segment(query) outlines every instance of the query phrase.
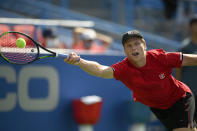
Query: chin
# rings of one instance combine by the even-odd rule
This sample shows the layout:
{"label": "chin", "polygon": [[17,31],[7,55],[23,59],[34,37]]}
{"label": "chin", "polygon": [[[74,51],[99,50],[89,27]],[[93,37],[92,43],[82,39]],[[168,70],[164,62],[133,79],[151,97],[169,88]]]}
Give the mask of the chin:
{"label": "chin", "polygon": [[139,58],[135,58],[132,57],[128,58],[130,60],[134,62],[140,61],[139,60]]}

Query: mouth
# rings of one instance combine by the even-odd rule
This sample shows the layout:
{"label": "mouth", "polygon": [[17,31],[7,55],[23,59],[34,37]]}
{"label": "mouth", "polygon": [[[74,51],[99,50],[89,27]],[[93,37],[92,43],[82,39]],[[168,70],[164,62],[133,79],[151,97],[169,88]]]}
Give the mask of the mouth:
{"label": "mouth", "polygon": [[137,56],[139,55],[139,52],[134,52],[130,55]]}

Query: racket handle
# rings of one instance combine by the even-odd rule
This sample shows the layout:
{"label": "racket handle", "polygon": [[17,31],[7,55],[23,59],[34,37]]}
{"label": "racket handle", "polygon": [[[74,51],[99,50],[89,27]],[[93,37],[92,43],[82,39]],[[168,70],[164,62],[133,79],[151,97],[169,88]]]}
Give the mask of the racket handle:
{"label": "racket handle", "polygon": [[69,56],[66,54],[56,54],[56,57],[63,59],[67,58]]}

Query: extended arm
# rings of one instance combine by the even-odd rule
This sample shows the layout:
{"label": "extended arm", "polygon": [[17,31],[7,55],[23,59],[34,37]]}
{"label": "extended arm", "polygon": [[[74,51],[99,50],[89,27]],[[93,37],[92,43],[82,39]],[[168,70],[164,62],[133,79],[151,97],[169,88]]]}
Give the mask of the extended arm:
{"label": "extended arm", "polygon": [[182,66],[196,66],[197,64],[197,55],[195,54],[183,54],[183,57]]}
{"label": "extended arm", "polygon": [[175,77],[176,79],[181,81],[182,75],[182,68],[175,68]]}
{"label": "extended arm", "polygon": [[[183,54],[183,57],[182,66],[193,66],[197,65],[197,55],[193,54]],[[182,76],[182,68],[175,68],[175,77],[177,80],[181,80]]]}
{"label": "extended arm", "polygon": [[72,52],[73,53],[70,53],[69,57],[64,60],[66,62],[70,64],[77,65],[83,70],[89,74],[95,76],[104,78],[109,79],[113,78],[113,71],[111,67],[102,65],[94,61],[91,61],[85,60],[81,58],[76,53]]}

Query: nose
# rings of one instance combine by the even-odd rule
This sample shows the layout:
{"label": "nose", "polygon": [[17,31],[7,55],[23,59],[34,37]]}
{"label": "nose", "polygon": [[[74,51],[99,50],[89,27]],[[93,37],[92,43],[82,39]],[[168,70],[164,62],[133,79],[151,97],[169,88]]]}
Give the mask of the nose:
{"label": "nose", "polygon": [[133,50],[137,49],[137,46],[133,45],[131,47],[132,51]]}

